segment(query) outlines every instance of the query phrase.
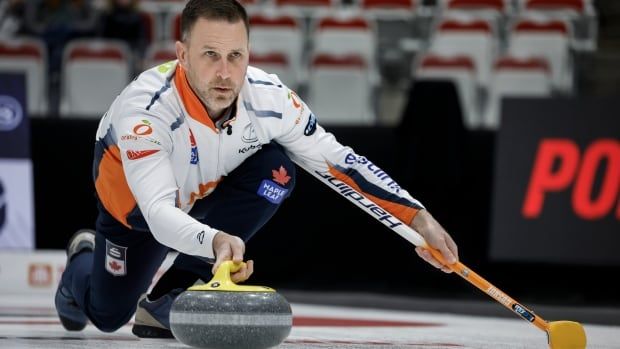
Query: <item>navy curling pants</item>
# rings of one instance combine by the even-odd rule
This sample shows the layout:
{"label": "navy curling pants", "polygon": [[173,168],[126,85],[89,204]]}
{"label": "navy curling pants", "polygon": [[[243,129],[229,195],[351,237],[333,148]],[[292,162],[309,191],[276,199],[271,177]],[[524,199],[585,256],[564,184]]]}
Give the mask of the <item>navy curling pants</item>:
{"label": "navy curling pants", "polygon": [[[129,229],[117,221],[99,205],[99,214],[96,224],[96,240],[94,253],[86,252],[78,254],[69,264],[62,277],[62,282],[72,293],[77,303],[94,325],[102,331],[113,332],[128,322],[134,314],[140,295],[146,292],[154,276],[170,249],[156,241],[150,232]],[[247,159],[221,182],[211,195],[197,201],[191,211],[190,215],[216,229],[238,236],[246,241],[255,233],[275,214],[283,200],[267,195],[264,188],[274,181],[273,170],[278,171],[282,165],[291,178],[285,186],[279,185],[287,190],[285,197],[289,196],[295,184],[295,168],[293,163],[284,153],[279,145],[272,143],[265,146],[255,154]],[[174,262],[176,268],[193,272],[205,280],[211,279],[211,265],[198,258],[179,253]]]}

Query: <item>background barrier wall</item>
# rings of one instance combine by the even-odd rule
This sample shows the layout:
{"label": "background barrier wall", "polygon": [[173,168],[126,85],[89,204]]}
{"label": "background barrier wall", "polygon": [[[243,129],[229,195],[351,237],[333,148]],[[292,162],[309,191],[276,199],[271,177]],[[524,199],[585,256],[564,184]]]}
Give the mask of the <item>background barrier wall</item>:
{"label": "background barrier wall", "polygon": [[[66,263],[66,255],[65,251],[59,250],[38,250],[36,251],[3,251],[0,255],[0,295],[5,295],[10,294],[26,296],[36,294],[43,295],[53,298],[55,293]],[[153,286],[158,279],[171,265],[176,253],[170,253],[164,261],[153,279]]]}

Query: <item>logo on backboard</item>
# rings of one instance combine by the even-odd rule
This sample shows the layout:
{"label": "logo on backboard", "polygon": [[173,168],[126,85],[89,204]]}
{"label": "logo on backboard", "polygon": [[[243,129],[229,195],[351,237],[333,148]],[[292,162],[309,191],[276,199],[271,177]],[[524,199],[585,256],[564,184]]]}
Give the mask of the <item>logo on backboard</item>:
{"label": "logo on backboard", "polygon": [[34,287],[48,287],[52,285],[52,279],[53,273],[51,264],[41,263],[31,263],[28,268],[28,282],[29,286]]}
{"label": "logo on backboard", "polygon": [[23,109],[20,103],[16,99],[11,96],[5,95],[0,95],[0,131],[11,131],[19,126],[23,118]]}

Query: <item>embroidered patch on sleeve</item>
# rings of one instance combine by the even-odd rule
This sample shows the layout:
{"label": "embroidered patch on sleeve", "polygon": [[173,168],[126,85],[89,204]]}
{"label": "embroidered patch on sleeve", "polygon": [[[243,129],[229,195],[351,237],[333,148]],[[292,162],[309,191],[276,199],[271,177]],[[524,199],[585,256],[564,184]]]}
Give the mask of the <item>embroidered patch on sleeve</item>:
{"label": "embroidered patch on sleeve", "polygon": [[265,179],[261,183],[257,191],[258,195],[263,197],[270,202],[275,204],[279,204],[283,201],[286,196],[288,189],[282,187],[270,180]]}

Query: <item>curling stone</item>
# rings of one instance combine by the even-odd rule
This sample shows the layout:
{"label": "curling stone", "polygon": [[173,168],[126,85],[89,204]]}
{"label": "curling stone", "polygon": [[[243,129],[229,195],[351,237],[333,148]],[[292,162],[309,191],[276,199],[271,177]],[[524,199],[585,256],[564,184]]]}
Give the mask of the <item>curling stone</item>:
{"label": "curling stone", "polygon": [[206,284],[191,287],[176,298],[170,310],[170,325],[172,333],[176,339],[187,345],[200,348],[219,349],[262,349],[276,346],[283,342],[290,333],[292,325],[292,314],[290,306],[286,299],[271,288],[263,286],[236,285],[230,278],[231,272],[235,272],[241,268],[242,264],[235,265],[231,260],[221,264],[213,278]]}

